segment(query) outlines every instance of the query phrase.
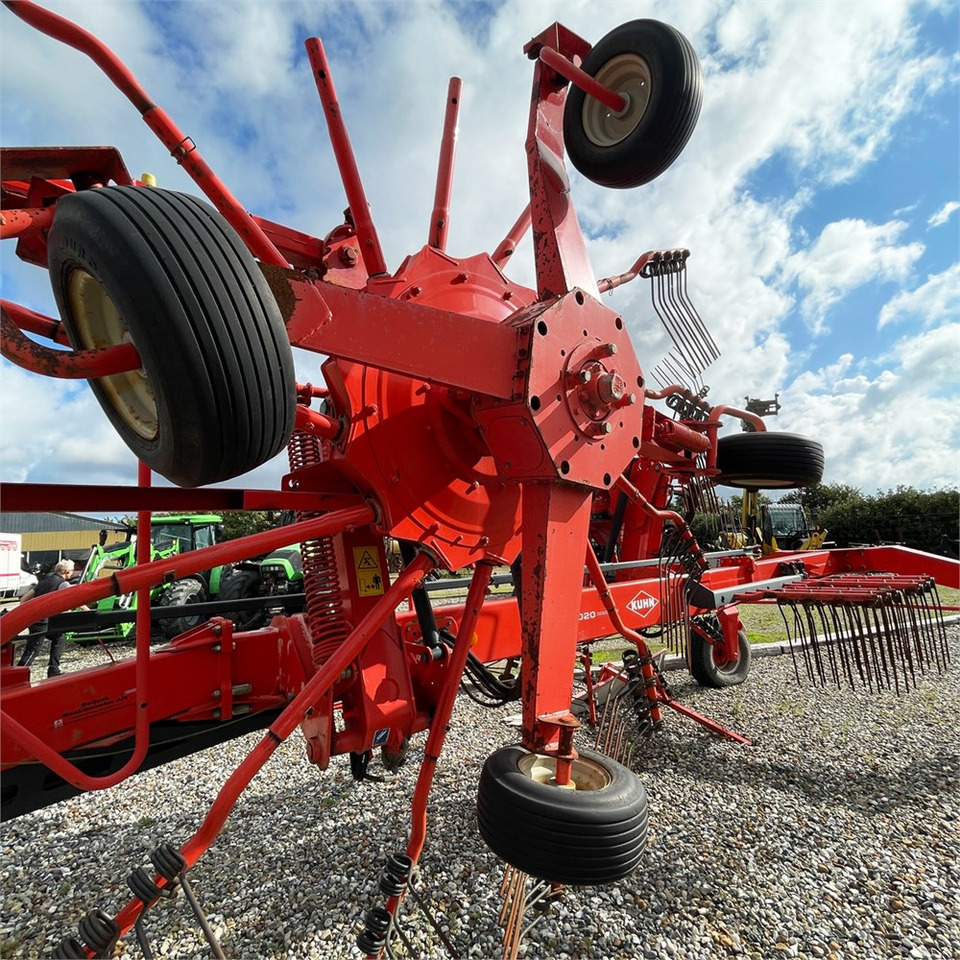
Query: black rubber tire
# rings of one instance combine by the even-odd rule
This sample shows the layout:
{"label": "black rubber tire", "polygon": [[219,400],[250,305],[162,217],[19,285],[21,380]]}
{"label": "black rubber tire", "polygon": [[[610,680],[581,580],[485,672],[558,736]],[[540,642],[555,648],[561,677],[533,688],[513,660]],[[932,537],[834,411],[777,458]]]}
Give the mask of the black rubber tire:
{"label": "black rubber tire", "polygon": [[720,474],[715,480],[715,484],[748,489],[788,489],[815,485],[821,481],[824,468],[824,451],[819,442],[797,434],[779,432],[748,432],[721,437],[718,442],[717,464]]}
{"label": "black rubber tire", "polygon": [[122,374],[89,382],[102,408],[130,450],[153,470],[180,486],[198,486],[239,476],[273,457],[284,447],[292,430],[295,408],[295,379],[292,352],[279,309],[254,258],[219,212],[192,196],[154,188],[110,187],[69,194],[58,201],[48,243],[48,266],[54,294],[71,343],[78,348],[105,346],[128,339],[136,346],[143,364],[141,373]]}
{"label": "black rubber tire", "polygon": [[749,676],[751,661],[751,647],[744,630],[739,630],[738,635],[738,660],[734,663],[719,663],[715,655],[716,647],[708,642],[692,630],[689,639],[689,663],[691,676],[702,686],[712,688],[724,688],[742,684]]}
{"label": "black rubber tire", "polygon": [[549,882],[582,885],[608,884],[629,875],[640,862],[646,845],[648,825],[647,797],[644,787],[630,770],[608,757],[585,748],[579,751],[582,763],[602,768],[605,784],[598,789],[566,789],[534,780],[520,767],[534,756],[518,744],[495,751],[486,761],[479,781],[477,807],[480,833],[494,854],[524,872]]}
{"label": "black rubber tire", "polygon": [[[628,112],[623,130],[619,130],[609,110],[574,84],[570,85],[564,110],[563,129],[566,152],[573,166],[592,182],[612,188],[631,188],[653,180],[668,168],[681,153],[696,126],[702,102],[702,78],[698,58],[688,40],[671,26],[656,20],[642,19],[622,24],[600,40],[583,61],[582,70],[607,84],[616,83],[603,75],[616,68],[615,57],[638,57],[637,69],[645,68],[649,75],[649,101],[636,123]],[[609,127],[598,140],[596,129],[592,138],[588,130],[601,112]]]}
{"label": "black rubber tire", "polygon": [[[206,590],[202,582],[196,579],[189,578],[174,582],[160,599],[158,606],[179,606],[205,602],[207,598]],[[160,621],[162,633],[166,638],[171,639],[197,626],[202,620],[200,616],[184,615],[166,619]]]}
{"label": "black rubber tire", "polygon": [[[219,596],[220,600],[236,600],[259,597],[259,589],[261,582],[260,574],[254,570],[237,570],[222,582]],[[236,631],[253,630],[265,625],[268,621],[268,614],[265,608],[224,611],[224,615],[231,619]]]}

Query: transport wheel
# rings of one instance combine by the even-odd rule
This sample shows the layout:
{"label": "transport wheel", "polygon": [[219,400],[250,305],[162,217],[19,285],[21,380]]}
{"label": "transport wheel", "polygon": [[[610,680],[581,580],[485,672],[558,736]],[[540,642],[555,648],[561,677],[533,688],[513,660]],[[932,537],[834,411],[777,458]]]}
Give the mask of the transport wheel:
{"label": "transport wheel", "polygon": [[613,882],[630,874],[640,862],[646,843],[648,824],[647,796],[644,787],[630,770],[604,755],[583,748],[573,765],[571,787],[560,787],[552,782],[556,766],[555,760],[528,751],[518,744],[496,750],[486,761],[479,782],[477,806],[480,833],[495,855],[523,871],[546,881],[565,884],[592,885]]}
{"label": "transport wheel", "polygon": [[295,407],[295,383],[292,352],[277,305],[255,260],[226,221],[210,206],[188,195],[152,188],[112,187],[79,191],[58,201],[48,243],[48,266],[53,289],[69,339],[75,348],[86,349],[133,342],[142,360],[142,369],[90,381],[101,407],[131,451],[150,468],[180,486],[197,486],[239,476],[273,457],[283,448],[292,430]]}
{"label": "transport wheel", "polygon": [[[261,578],[258,572],[251,570],[240,570],[235,572],[222,583],[219,595],[220,600],[236,600],[259,597]],[[237,609],[225,611],[224,615],[232,620],[237,631],[252,630],[267,624],[268,616],[265,608],[255,609]]]}
{"label": "transport wheel", "polygon": [[716,484],[747,489],[783,489],[810,486],[820,482],[824,468],[824,455],[822,445],[816,441],[793,433],[751,432],[721,437],[718,442],[717,466],[721,474],[713,480]]}
{"label": "transport wheel", "polygon": [[649,182],[666,170],[683,150],[698,120],[702,98],[702,80],[698,59],[688,40],[671,26],[655,20],[643,19],[622,24],[599,41],[584,60],[581,68],[605,86],[627,98],[626,107],[618,114],[571,83],[564,110],[563,131],[567,154],[578,171],[598,185],[625,189]]}
{"label": "transport wheel", "polygon": [[[159,601],[158,606],[181,606],[204,602],[207,598],[203,583],[195,579],[187,579],[174,582]],[[199,616],[182,615],[177,617],[160,620],[161,630],[167,638],[171,639],[197,626],[203,618]]]}
{"label": "transport wheel", "polygon": [[[751,660],[751,647],[744,630],[738,631],[738,658],[735,663],[722,657],[722,646],[718,644],[711,644],[696,632],[691,630],[689,638],[690,650],[690,672],[694,679],[702,686],[713,688],[723,688],[742,684],[749,676]],[[720,625],[713,617],[714,625],[710,632],[720,633]]]}

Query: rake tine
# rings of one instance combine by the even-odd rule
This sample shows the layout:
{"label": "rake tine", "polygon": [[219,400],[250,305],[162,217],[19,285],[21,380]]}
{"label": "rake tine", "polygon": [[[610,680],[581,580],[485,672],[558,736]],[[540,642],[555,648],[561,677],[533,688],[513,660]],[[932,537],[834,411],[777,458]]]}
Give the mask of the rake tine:
{"label": "rake tine", "polygon": [[[506,863],[503,877],[499,891],[499,895],[502,899],[504,897],[514,870],[515,868]],[[503,910],[499,921],[502,925],[503,919]]]}
{"label": "rake tine", "polygon": [[928,662],[935,664],[938,671],[942,671],[943,667],[938,642],[937,615],[926,609],[928,595],[935,592],[935,582],[930,582],[913,593],[911,599],[911,610],[918,625],[918,635],[922,636],[926,649]]}
{"label": "rake tine", "polygon": [[599,722],[598,722],[594,744],[594,749],[599,751],[599,745],[601,736],[610,708],[613,697],[612,691],[608,691]]}
{"label": "rake tine", "polygon": [[[542,881],[537,887],[537,891],[536,895],[528,899],[525,904],[525,910],[533,906],[546,897],[553,894],[553,888],[551,884]],[[527,935],[542,918],[543,914],[533,919],[527,926],[523,928],[518,939],[518,943]]]}
{"label": "rake tine", "polygon": [[900,612],[903,622],[904,634],[915,656],[918,670],[922,673],[934,659],[934,654],[929,642],[928,619],[922,615],[922,611],[919,604],[920,594],[918,590],[912,589],[905,589],[899,594],[900,606]]}
{"label": "rake tine", "polygon": [[786,613],[786,608],[788,604],[782,600],[778,600],[777,606],[783,620],[786,634],[791,655],[791,660],[794,668],[795,678],[798,684],[801,682],[799,673],[798,660],[796,654],[795,631],[792,631]]}
{"label": "rake tine", "polygon": [[857,608],[850,604],[843,604],[842,610],[847,632],[850,637],[858,668],[859,675],[862,683],[871,691],[873,690],[874,678],[867,641],[862,630],[862,622]]}
{"label": "rake tine", "polygon": [[674,293],[674,273],[669,269],[659,277],[660,291],[664,301],[664,307],[669,313],[671,320],[671,334],[681,354],[692,369],[698,370],[702,369],[699,359],[687,325],[677,309],[676,299]]}
{"label": "rake tine", "polygon": [[935,625],[935,630],[939,644],[938,648],[943,657],[944,667],[951,662],[948,643],[946,637],[946,629],[943,617],[943,612],[936,583],[931,580],[931,590],[935,607],[933,613],[933,621]]}
{"label": "rake tine", "polygon": [[891,621],[889,603],[882,597],[878,605],[878,611],[892,667],[895,673],[895,692],[900,695],[902,686],[904,694],[909,690],[909,680],[906,670],[906,665],[897,637],[895,626]]}
{"label": "rake tine", "polygon": [[902,645],[910,672],[912,686],[916,689],[918,676],[922,675],[929,664],[927,653],[923,645],[923,640],[911,606],[908,602],[906,590],[898,590],[895,594],[894,614]]}
{"label": "rake tine", "polygon": [[889,642],[885,640],[884,634],[881,624],[877,605],[875,604],[870,608],[868,620],[872,618],[872,623],[874,630],[873,634],[876,646],[879,652],[886,679],[886,684],[888,688],[892,687],[899,696],[899,676],[896,668],[896,664],[892,657]]}
{"label": "rake tine", "polygon": [[652,279],[651,290],[654,309],[681,357],[694,374],[698,374],[702,369],[697,362],[695,351],[691,351],[682,317],[675,312],[670,291],[670,276],[661,265]]}
{"label": "rake tine", "polygon": [[918,672],[922,673],[924,668],[924,653],[919,632],[915,629],[911,630],[911,613],[906,602],[906,596],[904,591],[896,591],[892,598],[891,611],[900,646],[910,674],[910,680],[912,687],[916,688]]}
{"label": "rake tine", "polygon": [[613,714],[610,719],[604,745],[603,753],[610,755],[610,749],[612,745],[617,725],[623,722],[621,717],[622,703],[622,698],[617,698]]}
{"label": "rake tine", "polygon": [[843,661],[844,651],[842,643],[838,640],[833,643],[827,642],[829,634],[829,625],[823,603],[815,600],[811,605],[813,611],[810,615],[814,622],[819,616],[819,622],[823,630],[827,659],[834,681],[839,689],[841,685],[843,670]]}
{"label": "rake tine", "polygon": [[620,752],[624,734],[626,729],[626,721],[621,721],[617,728],[616,742],[613,750],[610,756],[619,762],[620,760]]}
{"label": "rake tine", "polygon": [[709,353],[704,347],[701,330],[702,322],[698,324],[695,313],[687,310],[680,293],[680,282],[684,267],[683,259],[675,259],[669,262],[666,278],[666,284],[670,304],[677,321],[678,330],[682,331],[684,345],[687,351],[687,356],[692,366],[701,371],[710,363]]}
{"label": "rake tine", "polygon": [[834,632],[838,643],[842,648],[842,660],[848,680],[852,688],[856,687],[851,661],[856,665],[858,674],[862,682],[862,671],[859,653],[855,637],[847,633],[844,629],[842,617],[845,606],[831,605],[829,609]]}
{"label": "rake tine", "polygon": [[516,946],[514,942],[515,919],[519,904],[520,885],[525,884],[525,875],[520,871],[511,867],[510,879],[506,889],[506,895],[499,922],[503,924],[506,917],[506,923],[504,927],[503,943],[504,947],[503,958],[509,958],[515,956]]}
{"label": "rake tine", "polygon": [[690,303],[684,296],[685,264],[681,261],[675,273],[671,274],[669,284],[673,300],[678,312],[682,314],[685,321],[684,326],[687,333],[687,338],[691,345],[691,351],[697,358],[701,370],[705,369],[715,358],[711,356],[706,333],[702,322]]}
{"label": "rake tine", "polygon": [[697,326],[705,343],[710,362],[720,357],[720,350],[705,324],[700,316],[688,294],[686,262],[686,257],[683,258],[680,276],[680,297],[687,311]]}
{"label": "rake tine", "polygon": [[804,600],[800,606],[807,625],[809,645],[821,684],[826,686],[827,676],[824,666],[824,659],[819,636],[816,628],[816,624],[810,612],[810,604]]}
{"label": "rake tine", "polygon": [[872,665],[872,674],[873,684],[869,687],[872,693],[875,685],[878,691],[884,687],[884,679],[882,671],[882,652],[874,641],[870,628],[870,619],[867,609],[852,605],[851,609],[856,619],[860,637],[861,636],[865,655],[869,658],[868,662]]}
{"label": "rake tine", "polygon": [[[942,612],[939,608],[939,598],[937,594],[935,581],[931,579],[915,592],[912,597],[912,609],[926,645],[928,662],[934,663],[940,673],[945,667],[945,660],[943,655],[947,653],[945,646],[941,649],[940,635],[943,630]],[[931,604],[935,607],[929,610]]]}

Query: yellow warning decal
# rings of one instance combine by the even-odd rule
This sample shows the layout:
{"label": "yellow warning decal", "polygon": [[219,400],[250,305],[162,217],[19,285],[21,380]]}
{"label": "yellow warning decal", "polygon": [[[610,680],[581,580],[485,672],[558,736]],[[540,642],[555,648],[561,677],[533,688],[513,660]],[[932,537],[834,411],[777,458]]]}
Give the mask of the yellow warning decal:
{"label": "yellow warning decal", "polygon": [[383,595],[385,588],[384,579],[376,547],[353,547],[354,563],[358,586],[359,596]]}

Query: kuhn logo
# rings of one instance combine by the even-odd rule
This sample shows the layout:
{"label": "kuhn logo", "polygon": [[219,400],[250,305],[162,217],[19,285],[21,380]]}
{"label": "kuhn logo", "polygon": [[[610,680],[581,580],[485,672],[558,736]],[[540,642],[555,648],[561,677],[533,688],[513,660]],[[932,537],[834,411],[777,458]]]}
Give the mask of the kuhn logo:
{"label": "kuhn logo", "polygon": [[637,614],[641,614],[654,609],[658,605],[658,600],[644,591],[639,591],[627,605],[628,609]]}

